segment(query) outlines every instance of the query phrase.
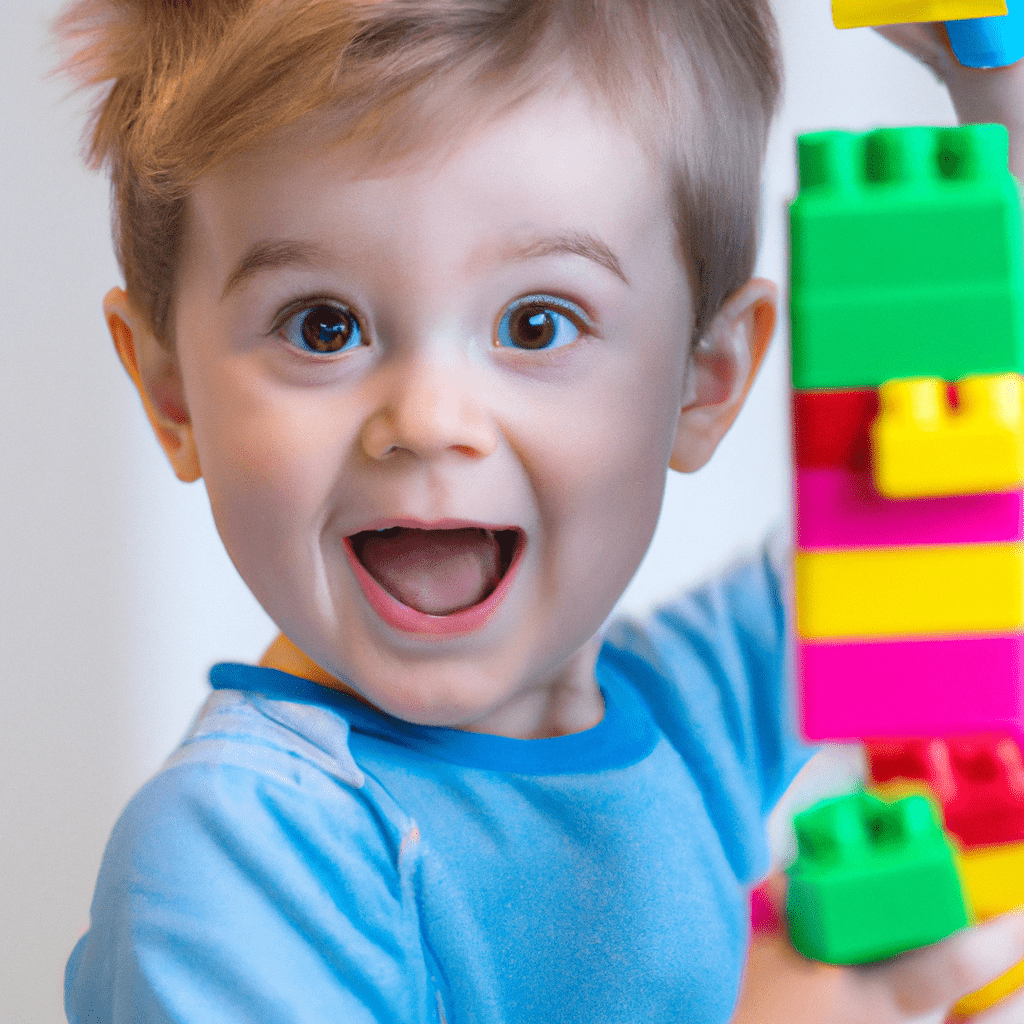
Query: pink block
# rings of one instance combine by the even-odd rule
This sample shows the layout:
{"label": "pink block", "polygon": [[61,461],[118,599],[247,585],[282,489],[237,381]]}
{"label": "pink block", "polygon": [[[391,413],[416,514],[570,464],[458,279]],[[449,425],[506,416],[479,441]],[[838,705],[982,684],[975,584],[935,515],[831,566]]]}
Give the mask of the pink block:
{"label": "pink block", "polygon": [[931,498],[894,500],[883,497],[874,489],[870,473],[843,468],[805,469],[797,468],[795,485],[797,544],[805,549],[873,547],[968,543],[990,543],[1024,539],[1024,491]]}
{"label": "pink block", "polygon": [[751,891],[751,931],[756,934],[778,934],[781,930],[781,924],[780,915],[772,898],[768,882],[765,881]]}
{"label": "pink block", "polygon": [[854,643],[800,643],[798,653],[803,728],[808,739],[839,740],[961,735],[983,732],[1006,732],[1024,743],[1024,687],[1022,683],[1023,636],[1005,635]]}

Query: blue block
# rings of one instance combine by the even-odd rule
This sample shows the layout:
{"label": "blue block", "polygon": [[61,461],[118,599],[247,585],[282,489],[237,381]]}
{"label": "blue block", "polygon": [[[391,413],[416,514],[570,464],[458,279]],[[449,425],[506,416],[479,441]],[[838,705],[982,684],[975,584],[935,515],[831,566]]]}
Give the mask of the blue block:
{"label": "blue block", "polygon": [[1007,0],[1007,15],[963,20],[952,20],[945,23],[954,53],[961,64],[968,67],[980,68],[1001,67],[1009,65],[1024,57],[1024,0]]}

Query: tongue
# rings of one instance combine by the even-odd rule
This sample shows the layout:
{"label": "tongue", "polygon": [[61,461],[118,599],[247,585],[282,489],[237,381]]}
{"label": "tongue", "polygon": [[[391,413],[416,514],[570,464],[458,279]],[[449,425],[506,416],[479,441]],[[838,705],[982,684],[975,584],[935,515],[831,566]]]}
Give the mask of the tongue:
{"label": "tongue", "polygon": [[427,614],[442,615],[472,606],[485,598],[496,587],[500,574],[500,551],[493,533],[482,529],[428,530],[394,528],[364,535],[358,556],[368,572],[393,596],[404,604]]}

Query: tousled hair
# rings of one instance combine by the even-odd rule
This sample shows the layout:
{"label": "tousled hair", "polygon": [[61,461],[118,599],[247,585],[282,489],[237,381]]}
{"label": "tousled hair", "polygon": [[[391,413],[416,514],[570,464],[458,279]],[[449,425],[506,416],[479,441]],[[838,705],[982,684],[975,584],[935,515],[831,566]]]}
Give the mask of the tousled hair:
{"label": "tousled hair", "polygon": [[257,145],[271,133],[325,107],[337,112],[339,140],[359,138],[371,146],[377,161],[393,159],[465,128],[468,119],[492,117],[540,90],[556,68],[569,68],[639,140],[670,176],[680,249],[693,283],[697,339],[730,293],[752,276],[756,258],[761,178],[767,135],[782,85],[777,29],[767,0],[74,0],[54,25],[66,53],[62,68],[80,84],[101,90],[86,132],[86,161],[110,172],[115,248],[129,294],[162,344],[173,346],[173,304],[189,191],[217,163]]}

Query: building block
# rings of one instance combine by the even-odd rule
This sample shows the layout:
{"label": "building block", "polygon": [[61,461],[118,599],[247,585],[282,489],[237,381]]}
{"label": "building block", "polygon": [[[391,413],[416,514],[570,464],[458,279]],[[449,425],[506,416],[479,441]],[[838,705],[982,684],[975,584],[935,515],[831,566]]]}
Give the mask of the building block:
{"label": "building block", "polygon": [[968,1017],[978,1014],[994,1005],[1024,986],[1024,962],[1022,962],[980,990],[966,997],[955,1005],[955,1016]]}
{"label": "building block", "polygon": [[1024,6],[1020,0],[1007,0],[1007,11],[1005,15],[970,18],[960,14],[956,20],[944,19],[954,54],[962,65],[970,67],[1000,67],[1009,65],[1024,57]]}
{"label": "building block", "polygon": [[935,545],[838,550],[798,551],[795,558],[796,627],[801,637],[827,639],[1007,632],[1024,628],[1024,544],[1018,543]]}
{"label": "building block", "polygon": [[[1020,205],[1016,184],[1007,167],[1007,132],[1001,125],[965,125],[960,127],[879,129],[870,133],[821,132],[799,138],[800,190],[791,207],[791,325],[793,386],[799,390],[877,387],[889,379],[931,376],[953,381],[969,375],[1020,372],[1024,366],[1024,268]],[[970,324],[971,345],[963,344],[965,324]]]}
{"label": "building block", "polygon": [[870,472],[844,469],[797,469],[795,475],[795,520],[797,545],[806,550],[821,549],[1006,542],[1024,539],[1024,491],[1003,493],[895,500],[881,496],[875,488]]}
{"label": "building block", "polygon": [[843,643],[800,643],[796,649],[803,733],[810,739],[848,741],[869,737],[886,738],[1000,733],[1024,742],[1024,637],[1013,635]]}
{"label": "building block", "polygon": [[[882,784],[900,780],[924,782],[941,808],[945,828],[966,850],[1024,842],[1024,758],[1017,742],[1011,736],[988,736],[943,738],[920,738],[869,742],[866,748],[872,781]],[[1020,886],[1024,903],[1024,856],[1022,852],[1019,864],[1021,869]]]}
{"label": "building block", "polygon": [[904,23],[953,20],[1006,14],[1006,3],[1002,0],[832,0],[833,21],[837,29]]}
{"label": "building block", "polygon": [[977,848],[960,852],[957,859],[965,897],[976,920],[984,920],[1024,907],[1024,842],[990,847]]}
{"label": "building block", "polygon": [[791,941],[796,949],[809,958],[837,964],[858,964],[882,959],[940,940],[969,923],[952,849],[943,833],[933,806],[925,797],[914,796],[889,804],[863,791],[817,804],[794,819],[799,855],[788,871],[790,883],[787,905]]}
{"label": "building block", "polygon": [[799,468],[838,468],[863,469],[870,466],[870,427],[878,415],[878,389],[853,389],[842,391],[793,391],[792,410],[794,463]]}
{"label": "building block", "polygon": [[751,891],[750,897],[751,923],[751,933],[756,934],[780,934],[783,930],[783,924],[779,910],[776,906],[769,881],[765,880]]}
{"label": "building block", "polygon": [[1024,378],[1016,374],[968,377],[957,384],[958,409],[950,408],[945,380],[915,379],[886,382],[880,389],[880,413],[871,428],[872,468],[877,490],[890,498],[905,498],[1007,491],[1024,484]]}

